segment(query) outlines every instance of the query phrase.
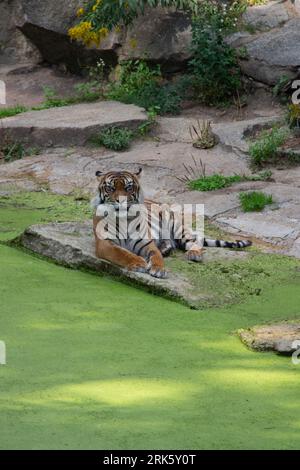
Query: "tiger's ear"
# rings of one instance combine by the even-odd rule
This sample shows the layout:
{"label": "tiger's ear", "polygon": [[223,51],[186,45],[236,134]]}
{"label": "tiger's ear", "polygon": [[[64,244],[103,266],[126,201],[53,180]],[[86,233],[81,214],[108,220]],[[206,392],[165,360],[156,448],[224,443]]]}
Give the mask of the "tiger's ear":
{"label": "tiger's ear", "polygon": [[97,177],[98,181],[102,175],[102,172],[100,171],[96,171],[95,176]]}
{"label": "tiger's ear", "polygon": [[142,168],[140,167],[138,171],[139,172],[137,172],[134,174],[138,177],[140,177],[140,176],[142,172]]}

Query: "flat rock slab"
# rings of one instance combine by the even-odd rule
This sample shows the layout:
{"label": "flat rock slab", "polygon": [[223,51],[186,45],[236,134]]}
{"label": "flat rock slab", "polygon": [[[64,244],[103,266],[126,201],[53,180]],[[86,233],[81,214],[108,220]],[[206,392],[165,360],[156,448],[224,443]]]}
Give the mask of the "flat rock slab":
{"label": "flat rock slab", "polygon": [[129,105],[112,101],[103,101],[92,103],[83,103],[75,105],[54,108],[38,111],[31,111],[7,118],[1,120],[0,137],[9,132],[10,137],[20,141],[24,141],[30,144],[45,146],[58,145],[83,145],[95,134],[104,129],[111,126],[126,127],[130,129],[135,129],[141,124],[147,121],[147,115],[145,110],[134,105]]}
{"label": "flat rock slab", "polygon": [[300,347],[300,322],[290,323],[285,322],[273,325],[258,326],[245,330],[239,330],[238,334],[243,342],[252,349],[260,351],[274,351],[283,354],[291,354]]}
{"label": "flat rock slab", "polygon": [[[92,224],[89,220],[88,222],[77,222],[55,223],[30,226],[14,243],[20,244],[25,248],[67,267],[78,269],[87,269],[99,274],[108,274],[116,277],[120,280],[133,285],[142,287],[151,292],[158,295],[162,295],[168,298],[180,301],[193,308],[201,308],[201,304],[207,297],[207,293],[204,295],[201,291],[191,284],[191,280],[182,273],[168,271],[168,279],[157,279],[147,274],[137,273],[128,271],[101,259],[96,258],[94,251],[94,239],[92,231]],[[247,253],[233,251],[228,250],[210,249],[210,253],[205,262],[211,262],[216,259],[225,260],[244,259],[247,255]]]}
{"label": "flat rock slab", "polygon": [[183,277],[173,273],[169,275],[168,279],[160,280],[154,278],[149,275],[141,273],[130,272],[101,259],[96,258],[94,251],[94,240],[91,222],[79,223],[71,223],[55,223],[43,225],[37,225],[29,227],[21,237],[21,245],[26,248],[38,254],[49,258],[62,265],[77,269],[87,269],[98,273],[109,274],[117,277],[121,280],[139,286],[144,287],[153,292],[171,298],[175,298],[182,301],[190,306],[194,306],[196,299],[188,294],[190,287],[187,280]]}

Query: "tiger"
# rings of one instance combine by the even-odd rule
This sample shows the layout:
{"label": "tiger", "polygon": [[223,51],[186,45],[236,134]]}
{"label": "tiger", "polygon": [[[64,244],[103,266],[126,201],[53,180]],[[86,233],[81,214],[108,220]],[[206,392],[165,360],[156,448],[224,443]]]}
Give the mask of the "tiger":
{"label": "tiger", "polygon": [[[141,187],[140,180],[142,170],[141,168],[136,172],[122,171],[96,172],[98,183],[97,195],[92,199],[91,203],[95,210],[93,221],[93,228],[95,240],[95,249],[96,257],[110,262],[129,271],[149,274],[154,277],[163,279],[168,276],[164,264],[164,257],[169,256],[176,248],[187,252],[187,260],[195,262],[203,262],[204,247],[243,248],[251,246],[252,242],[248,240],[237,240],[233,242],[215,239],[208,239],[204,237],[199,237],[192,231],[182,225],[182,219],[178,220],[173,212],[163,211],[160,203],[145,198]],[[142,207],[146,214],[146,218],[144,236],[132,237],[128,228],[122,235],[119,229],[110,237],[103,237],[99,230],[99,224],[104,221],[103,208],[112,208],[116,214],[120,214],[125,200],[127,215],[132,207]],[[161,233],[161,223],[165,222],[164,217],[168,218],[167,222],[169,237],[164,238]],[[138,224],[135,214],[130,220],[135,226],[140,225],[140,218]],[[120,230],[120,220],[116,216],[117,224]],[[153,221],[153,206],[155,215]]]}

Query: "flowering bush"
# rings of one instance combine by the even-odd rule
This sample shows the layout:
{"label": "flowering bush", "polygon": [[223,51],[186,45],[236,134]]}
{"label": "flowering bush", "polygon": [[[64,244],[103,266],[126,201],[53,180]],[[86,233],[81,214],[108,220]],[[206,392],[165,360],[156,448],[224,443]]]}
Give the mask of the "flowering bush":
{"label": "flowering bush", "polygon": [[[172,7],[190,12],[192,16],[211,17],[213,13],[218,11],[224,3],[220,0],[122,0],[89,0],[76,12],[80,22],[69,30],[69,34],[72,39],[78,40],[89,46],[93,44],[99,45],[102,39],[106,37],[108,33],[114,29],[118,29],[123,25],[128,26],[139,15],[144,13],[145,6],[149,6],[154,8],[158,6],[167,7]],[[227,10],[227,14],[221,27],[227,27],[231,25],[235,17],[245,10],[248,0],[228,0],[228,4],[231,8]]]}
{"label": "flowering bush", "polygon": [[86,2],[84,6],[77,11],[77,15],[80,20],[80,22],[69,30],[69,36],[73,39],[78,40],[89,46],[93,44],[99,45],[102,39],[106,37],[109,31],[112,31],[115,27],[118,31],[121,25],[129,25],[139,14],[143,14],[145,6],[157,7],[158,6],[177,6],[184,9],[189,9],[192,4],[197,5],[197,1],[191,0],[91,0]]}

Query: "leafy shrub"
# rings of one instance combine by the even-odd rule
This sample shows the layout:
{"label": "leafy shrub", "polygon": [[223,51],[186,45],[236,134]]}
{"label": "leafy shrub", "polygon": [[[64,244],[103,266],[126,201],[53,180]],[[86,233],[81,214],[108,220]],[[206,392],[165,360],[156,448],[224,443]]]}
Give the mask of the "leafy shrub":
{"label": "leafy shrub", "polygon": [[104,130],[97,136],[92,139],[93,143],[100,145],[102,145],[107,148],[118,151],[124,150],[128,149],[132,140],[134,135],[132,131],[126,128],[111,127]]}
{"label": "leafy shrub", "polygon": [[284,143],[288,135],[288,131],[285,129],[274,128],[269,131],[264,131],[261,135],[258,140],[251,144],[249,149],[249,153],[251,157],[252,164],[257,165],[261,165],[264,163],[269,162],[275,159],[278,155],[278,150],[280,146]]}
{"label": "leafy shrub", "polygon": [[241,202],[242,210],[245,212],[258,211],[262,211],[266,205],[269,205],[273,203],[273,200],[272,195],[268,195],[262,192],[253,191],[251,192],[243,192],[239,194],[240,204]]}
{"label": "leafy shrub", "polygon": [[197,97],[203,102],[207,104],[217,104],[228,101],[232,96],[241,86],[240,71],[235,50],[224,42],[222,31],[215,29],[212,24],[208,25],[204,25],[200,17],[193,20],[192,29],[192,51],[193,57],[190,61],[191,73],[193,77],[193,84]]}
{"label": "leafy shrub", "polygon": [[130,61],[122,63],[121,67],[119,79],[116,83],[111,84],[107,93],[107,98],[119,101],[124,103],[128,103],[143,107],[147,110],[155,110],[156,114],[178,114],[180,111],[180,106],[182,99],[182,95],[184,87],[182,82],[162,84],[162,77],[159,67],[151,68],[143,61]]}

